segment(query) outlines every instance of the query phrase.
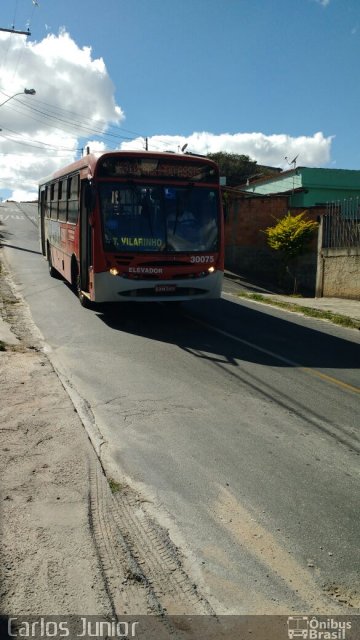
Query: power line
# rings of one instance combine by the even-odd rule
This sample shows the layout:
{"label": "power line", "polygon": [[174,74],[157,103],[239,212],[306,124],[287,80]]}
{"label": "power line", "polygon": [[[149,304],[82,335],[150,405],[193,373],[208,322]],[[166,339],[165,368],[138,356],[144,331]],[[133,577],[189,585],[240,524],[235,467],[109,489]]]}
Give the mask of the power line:
{"label": "power line", "polygon": [[[43,146],[37,146],[26,140],[27,139],[21,140],[17,139],[12,136],[8,136],[1,133],[0,135],[4,138],[16,143],[37,148],[49,147],[49,149],[63,151],[68,151],[73,153],[81,151],[81,148],[70,148],[59,146],[51,145],[42,141],[36,140],[31,141]],[[2,131],[7,131],[15,135],[19,135],[16,131],[10,130],[12,129],[3,128]]]}
{"label": "power line", "polygon": [[[43,102],[38,98],[36,102],[44,105],[55,111],[62,112],[64,115],[69,114],[78,117],[83,120],[85,114],[80,114],[74,111],[65,109],[56,105],[53,105],[44,101]],[[117,128],[127,133],[140,137],[146,137],[145,134],[130,130],[127,129],[118,125],[108,125],[107,121],[103,120],[99,120],[99,122],[102,122],[105,126],[113,128]]]}
{"label": "power line", "polygon": [[[37,97],[36,103],[42,104],[48,107],[55,112],[55,114],[48,110],[37,109],[33,104],[26,103],[20,100],[16,100],[20,105],[26,107],[26,109],[37,113],[50,119],[78,128],[80,127],[92,133],[97,133],[112,137],[117,137],[123,139],[132,140],[133,138],[109,131],[105,132],[101,129],[95,126],[89,126],[82,124],[84,119],[84,114],[80,114],[76,112],[59,107],[40,100]],[[103,123],[104,127],[122,131],[140,137],[146,138],[145,134],[125,129],[124,127],[113,125],[108,125],[107,121],[101,120],[98,122]],[[67,114],[78,117],[80,120],[66,118]],[[0,89],[1,93],[8,97],[6,93]],[[57,111],[61,115],[55,115]],[[60,117],[63,113],[64,117]]]}
{"label": "power line", "polygon": [[[65,109],[38,99],[37,96],[36,103],[42,104],[61,115],[67,116],[67,114],[81,118],[82,121],[72,120],[52,114],[51,112],[38,109],[31,104],[18,100],[15,101],[27,109],[42,116],[41,121],[37,118],[31,117],[36,121],[38,121],[47,126],[53,126],[52,124],[44,123],[43,117],[60,122],[71,128],[75,128],[77,132],[81,129],[85,135],[93,134],[99,136],[104,139],[106,138],[132,141],[134,138],[118,133],[114,132],[118,130],[144,139],[144,147],[146,147],[146,139],[150,137],[142,133],[126,129],[124,127],[113,125],[108,125],[105,120],[100,120],[105,126],[113,130],[105,131],[94,126],[89,126],[82,124],[84,115],[74,111]],[[152,143],[152,147],[157,150],[169,145],[167,142],[158,141],[158,144]],[[56,129],[62,131],[57,126]]]}
{"label": "power line", "polygon": [[[78,121],[72,121],[57,117],[34,107],[32,105],[26,104],[23,101],[15,99],[16,102],[23,107],[25,107],[27,111],[31,111],[43,117],[40,118],[33,116],[27,113],[27,117],[44,125],[56,129],[60,131],[64,131],[64,126],[71,130],[75,130],[77,134],[81,132],[83,136],[91,134],[95,135],[99,135],[102,137],[114,138],[128,140],[132,140],[131,137],[104,131],[101,129],[85,125]],[[56,127],[52,122],[48,123],[44,122],[44,118],[46,118],[57,123],[58,122],[62,124],[63,128]],[[12,111],[23,114],[24,110],[16,109],[12,104]]]}
{"label": "power line", "polygon": [[[123,140],[132,141],[132,138],[113,131],[117,129],[130,133],[144,139],[144,144],[146,148],[146,141],[149,137],[140,133],[111,125],[112,131],[105,131],[101,129],[83,124],[77,120],[70,120],[65,118],[59,117],[41,109],[38,109],[31,104],[15,98],[14,100],[21,107],[17,110],[12,103],[12,111],[23,114],[27,111],[26,116],[36,122],[40,122],[43,126],[50,127],[57,131],[64,132],[68,129],[70,135],[75,135],[73,131],[75,128],[77,138],[92,135],[99,137],[103,140]],[[80,117],[84,117],[76,112],[64,109],[37,99],[37,102],[48,106],[55,111],[66,114],[68,113]],[[167,142],[158,141],[158,144],[152,143],[152,147],[156,150],[161,150],[164,146],[168,146]],[[62,127],[54,125],[61,122]],[[44,118],[50,120],[50,122],[44,122]],[[34,112],[36,115],[32,115],[28,112]],[[35,117],[38,113],[41,118]],[[103,119],[104,126],[107,126]],[[2,91],[4,95],[8,94]]]}
{"label": "power line", "polygon": [[13,29],[16,21],[17,10],[18,8],[18,0],[16,0],[15,3],[14,14],[12,26],[13,26]]}
{"label": "power line", "polygon": [[[42,116],[41,119],[28,115],[27,116],[45,126],[50,127],[58,131],[64,131],[64,125],[70,130],[69,134],[73,135],[71,129],[76,129],[76,137],[79,137],[79,131],[82,137],[90,135],[94,135],[103,139],[114,139],[132,141],[134,138],[119,133],[119,131],[130,134],[144,139],[144,145],[147,150],[148,146],[148,140],[149,136],[114,125],[109,125],[104,119],[98,122],[102,122],[107,131],[98,127],[83,124],[83,114],[68,110],[62,108],[37,99],[37,103],[48,108],[48,110],[38,109],[32,105],[26,104],[20,100],[15,100],[20,106],[20,111],[12,106],[12,110],[18,113],[22,113],[21,107],[25,107],[26,109]],[[16,0],[16,3],[12,29],[0,28],[0,31],[22,34],[27,36],[31,34],[29,29],[30,21],[28,21],[28,27],[27,31],[16,31],[14,27],[16,19],[18,0]],[[61,124],[63,128],[56,127],[51,121],[57,122]],[[36,8],[37,3],[33,1],[33,7],[31,19]],[[67,114],[74,116],[80,120],[66,118]],[[169,144],[159,140],[159,144],[163,147]],[[159,150],[159,145],[151,144],[154,149]],[[18,59],[14,73],[16,74],[19,61]],[[44,118],[50,120],[49,123],[44,122]],[[21,51],[19,56],[23,55]]]}

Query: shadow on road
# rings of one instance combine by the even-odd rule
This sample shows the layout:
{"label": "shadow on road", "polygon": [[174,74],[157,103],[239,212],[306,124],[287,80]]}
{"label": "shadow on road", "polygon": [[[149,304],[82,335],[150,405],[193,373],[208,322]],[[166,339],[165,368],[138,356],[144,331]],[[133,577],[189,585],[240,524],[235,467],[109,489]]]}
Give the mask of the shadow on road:
{"label": "shadow on road", "polygon": [[34,254],[42,255],[40,251],[32,250],[22,247],[10,244],[7,241],[3,246],[7,247],[21,251]]}
{"label": "shadow on road", "polygon": [[[138,303],[103,305],[97,309],[97,316],[112,329],[165,343],[175,344],[199,358],[215,361],[227,362],[235,367],[241,366],[241,361],[252,362],[266,366],[285,367],[294,366],[337,369],[358,369],[360,362],[360,345],[350,338],[347,340],[299,323],[299,316],[296,322],[279,317],[279,312],[251,308],[247,303],[237,303],[227,300],[221,300],[196,303],[186,303],[182,305]],[[304,323],[310,324],[305,318]]]}

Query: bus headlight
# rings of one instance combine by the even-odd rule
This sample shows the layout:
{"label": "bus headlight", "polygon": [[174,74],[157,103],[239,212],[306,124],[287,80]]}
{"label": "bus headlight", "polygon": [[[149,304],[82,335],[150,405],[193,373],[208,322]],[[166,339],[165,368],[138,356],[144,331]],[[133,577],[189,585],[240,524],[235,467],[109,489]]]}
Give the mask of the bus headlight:
{"label": "bus headlight", "polygon": [[110,273],[115,276],[117,276],[119,273],[118,269],[114,267],[110,269]]}
{"label": "bus headlight", "polygon": [[213,273],[215,271],[215,267],[212,266],[208,268],[208,273]]}

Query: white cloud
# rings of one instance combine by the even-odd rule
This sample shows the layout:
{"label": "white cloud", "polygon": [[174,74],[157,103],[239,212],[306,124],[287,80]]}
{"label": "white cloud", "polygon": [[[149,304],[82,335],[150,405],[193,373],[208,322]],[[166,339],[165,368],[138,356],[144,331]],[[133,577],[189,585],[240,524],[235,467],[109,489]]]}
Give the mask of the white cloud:
{"label": "white cloud", "polygon": [[326,7],[330,4],[330,0],[316,0],[316,2],[324,7]]}
{"label": "white cloud", "polygon": [[[124,117],[121,107],[115,104],[114,93],[115,89],[102,59],[93,59],[90,47],[80,48],[64,30],[57,35],[50,34],[40,42],[28,42],[21,36],[0,32],[0,58],[2,62],[0,70],[0,131],[0,188],[19,192],[19,185],[27,192],[35,193],[38,180],[61,166],[75,159],[80,139],[86,139],[94,128],[104,134],[109,123],[120,124]],[[9,96],[22,92],[26,88],[36,88],[36,96],[20,95],[3,104]],[[81,129],[81,125],[85,125],[87,129]]]}
{"label": "white cloud", "polygon": [[[230,134],[226,133],[217,135],[207,132],[196,132],[189,136],[173,136],[159,135],[148,138],[149,150],[164,150],[178,151],[185,144],[189,145],[186,150],[201,154],[214,153],[220,151],[247,155],[260,164],[286,168],[287,166],[286,156],[292,158],[299,154],[298,164],[305,166],[322,166],[330,162],[332,136],[326,137],[320,131],[311,136],[302,136],[294,137],[284,134],[265,135],[259,132]],[[144,149],[144,138],[139,138],[131,142],[122,142],[121,149]]]}
{"label": "white cloud", "polygon": [[[80,48],[65,30],[56,35],[50,34],[40,42],[29,42],[21,36],[0,32],[0,105],[10,96],[22,91],[26,88],[36,88],[36,96],[20,95],[0,107],[0,189],[11,191],[13,198],[36,196],[38,180],[78,157],[78,146],[90,146],[91,151],[102,151],[106,148],[104,142],[99,142],[93,130],[105,135],[108,124],[121,124],[124,117],[121,107],[115,103],[114,95],[115,89],[102,59],[93,59],[90,47]],[[155,135],[149,138],[149,148],[156,150],[177,150],[187,143],[188,150],[203,154],[220,151],[244,154],[262,164],[286,167],[285,155],[292,158],[299,154],[298,164],[309,166],[321,166],[330,162],[332,137],[326,137],[320,132],[310,136],[293,137],[285,134],[266,135],[259,132],[222,133],[218,135],[208,132],[195,132],[188,136]],[[144,138],[122,143],[121,149],[144,149]],[[80,129],[85,124],[87,129]]]}
{"label": "white cloud", "polygon": [[10,199],[19,202],[29,202],[37,200],[37,192],[36,192],[32,190],[28,191],[23,189],[15,189],[12,193],[11,198],[8,199]]}

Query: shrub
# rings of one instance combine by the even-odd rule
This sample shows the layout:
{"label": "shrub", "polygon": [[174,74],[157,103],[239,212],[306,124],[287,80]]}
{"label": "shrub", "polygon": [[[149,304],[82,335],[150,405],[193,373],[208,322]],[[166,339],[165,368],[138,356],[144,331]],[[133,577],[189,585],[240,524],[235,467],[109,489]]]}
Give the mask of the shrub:
{"label": "shrub", "polygon": [[283,218],[277,219],[277,223],[273,226],[266,229],[265,232],[269,246],[282,254],[285,271],[293,277],[294,281],[294,294],[296,291],[296,276],[290,272],[289,265],[293,261],[306,250],[307,245],[313,233],[318,226],[317,222],[305,218],[305,212],[293,216],[289,211]]}

